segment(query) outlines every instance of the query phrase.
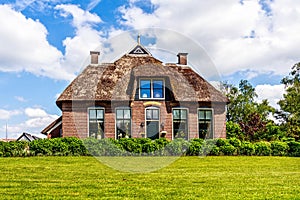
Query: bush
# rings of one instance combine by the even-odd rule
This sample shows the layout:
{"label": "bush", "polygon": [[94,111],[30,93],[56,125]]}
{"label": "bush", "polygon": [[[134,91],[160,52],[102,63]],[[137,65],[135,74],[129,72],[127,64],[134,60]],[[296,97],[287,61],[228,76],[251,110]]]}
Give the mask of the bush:
{"label": "bush", "polygon": [[189,142],[186,140],[181,138],[177,138],[170,142],[165,148],[165,155],[178,156],[182,155],[186,155],[187,151],[189,147]]}
{"label": "bush", "polygon": [[234,155],[234,154],[236,150],[236,148],[232,145],[228,143],[226,143],[226,144],[220,147],[219,148],[221,152],[225,155]]}
{"label": "bush", "polygon": [[243,133],[241,128],[240,125],[231,121],[227,121],[229,122],[226,122],[226,135],[227,139],[234,138],[239,138],[241,140],[245,139],[244,138],[244,133]]}
{"label": "bush", "polygon": [[277,156],[283,156],[287,155],[289,148],[288,144],[284,142],[278,141],[275,141],[271,142],[272,155]]}
{"label": "bush", "polygon": [[255,151],[255,146],[250,142],[245,141],[241,143],[240,151],[240,155],[247,155],[249,156],[254,155]]}
{"label": "bush", "polygon": [[187,151],[187,155],[192,156],[201,155],[202,153],[203,141],[203,139],[192,139],[190,142],[190,144]]}
{"label": "bush", "polygon": [[272,154],[271,145],[269,142],[261,141],[259,142],[258,142],[254,144],[255,148],[255,154],[259,156],[270,156]]}
{"label": "bush", "polygon": [[289,147],[288,154],[290,156],[300,157],[300,142],[290,141],[292,142],[289,142],[287,143]]}

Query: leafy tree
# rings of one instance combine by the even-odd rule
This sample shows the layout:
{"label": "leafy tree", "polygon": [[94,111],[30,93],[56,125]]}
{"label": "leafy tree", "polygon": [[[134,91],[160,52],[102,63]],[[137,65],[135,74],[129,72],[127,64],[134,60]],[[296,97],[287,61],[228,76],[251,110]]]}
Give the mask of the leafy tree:
{"label": "leafy tree", "polygon": [[293,137],[298,140],[300,139],[300,62],[299,62],[292,67],[292,71],[290,72],[288,76],[284,77],[281,81],[281,83],[285,85],[286,90],[286,94],[284,94],[284,98],[278,102],[281,108],[281,109],[278,113],[279,117],[284,120],[283,126],[285,127],[289,137],[290,136]]}
{"label": "leafy tree", "polygon": [[268,117],[270,113],[274,113],[275,109],[270,106],[267,100],[263,100],[261,103],[257,103],[254,99],[258,96],[255,92],[255,88],[253,88],[251,84],[246,80],[241,80],[239,84],[238,88],[232,85],[224,84],[225,92],[230,102],[227,106],[227,120],[237,124],[241,127],[241,129],[245,136],[240,135],[238,139],[253,140],[257,140],[262,135],[265,130],[266,125],[269,120]]}

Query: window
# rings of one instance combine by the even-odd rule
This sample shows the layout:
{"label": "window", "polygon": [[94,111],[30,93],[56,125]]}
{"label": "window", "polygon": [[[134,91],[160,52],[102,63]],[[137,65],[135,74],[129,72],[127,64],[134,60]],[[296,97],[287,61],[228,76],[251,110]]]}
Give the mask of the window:
{"label": "window", "polygon": [[198,112],[198,124],[199,138],[206,139],[212,139],[213,137],[213,114],[211,109],[199,109]]}
{"label": "window", "polygon": [[150,108],[146,108],[146,134],[148,138],[153,139],[158,139],[159,137],[159,123],[160,119],[159,114],[160,116],[159,109],[155,107],[148,107]]}
{"label": "window", "polygon": [[161,79],[140,79],[140,99],[163,99],[164,97],[164,81]]}
{"label": "window", "polygon": [[116,137],[117,139],[131,137],[131,112],[130,108],[117,108],[116,111]]}
{"label": "window", "polygon": [[102,108],[90,108],[88,109],[89,115],[89,137],[94,137],[92,138],[100,139],[104,138],[104,109]]}
{"label": "window", "polygon": [[188,111],[187,109],[177,108],[175,109],[173,109],[173,138],[181,138],[188,139]]}

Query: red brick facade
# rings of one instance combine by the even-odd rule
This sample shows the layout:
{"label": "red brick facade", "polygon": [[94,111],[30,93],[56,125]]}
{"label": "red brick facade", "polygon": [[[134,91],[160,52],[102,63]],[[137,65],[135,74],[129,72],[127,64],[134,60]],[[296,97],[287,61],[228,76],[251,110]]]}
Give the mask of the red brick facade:
{"label": "red brick facade", "polygon": [[145,123],[145,109],[149,107],[157,107],[160,111],[160,124],[164,124],[163,130],[160,127],[160,131],[166,131],[166,138],[172,140],[173,138],[172,108],[184,108],[188,109],[188,139],[199,138],[198,129],[198,117],[197,110],[203,108],[212,108],[214,114],[213,123],[214,138],[226,138],[225,111],[225,103],[214,104],[210,106],[206,104],[193,103],[189,102],[179,104],[162,101],[136,101],[129,104],[126,101],[124,104],[120,103],[112,105],[112,102],[69,102],[63,103],[62,110],[62,137],[69,137],[73,136],[81,138],[85,138],[89,136],[88,117],[88,108],[100,107],[105,109],[104,124],[104,134],[106,138],[116,138],[116,122],[115,109],[118,107],[130,107],[131,111],[131,137],[137,138],[142,136],[141,134],[146,132],[145,127],[141,127],[141,123]]}

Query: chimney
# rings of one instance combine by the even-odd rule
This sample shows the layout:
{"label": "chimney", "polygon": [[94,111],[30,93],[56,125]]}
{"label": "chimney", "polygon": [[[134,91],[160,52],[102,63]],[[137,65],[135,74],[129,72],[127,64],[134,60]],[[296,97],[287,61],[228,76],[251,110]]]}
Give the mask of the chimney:
{"label": "chimney", "polygon": [[98,57],[100,54],[100,52],[98,51],[90,51],[91,59],[91,64],[98,64]]}
{"label": "chimney", "polygon": [[178,64],[183,65],[187,65],[187,57],[188,53],[178,53],[177,58],[178,56]]}

